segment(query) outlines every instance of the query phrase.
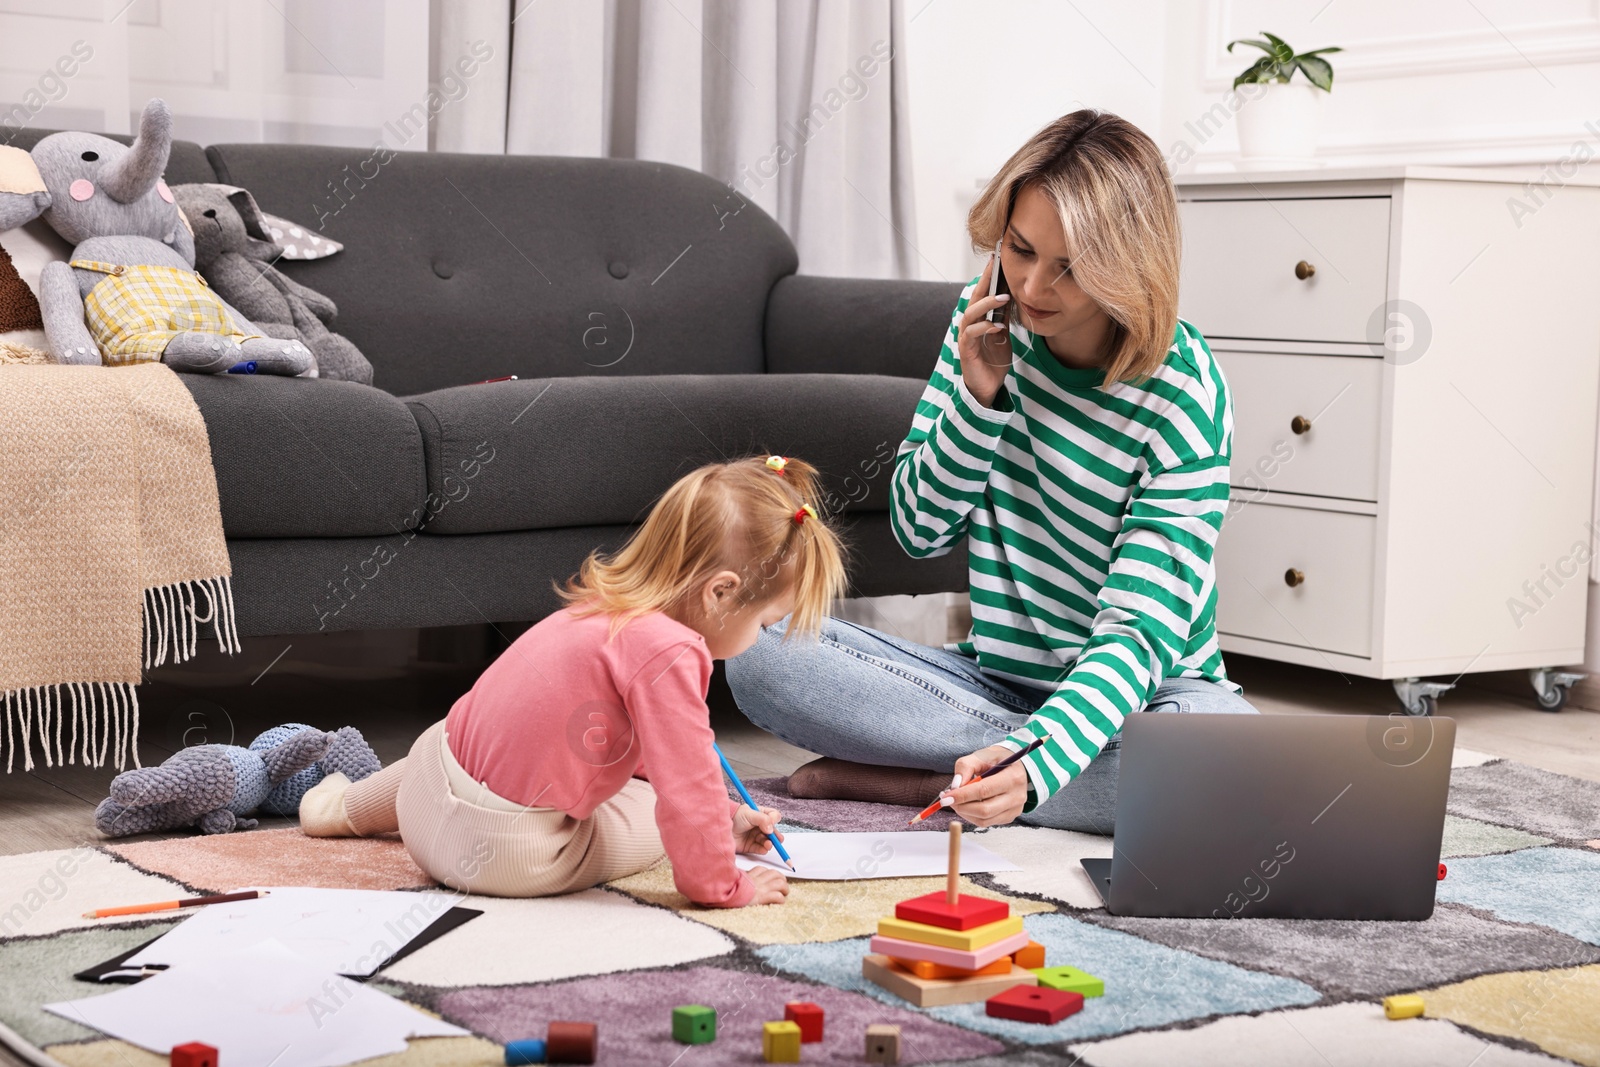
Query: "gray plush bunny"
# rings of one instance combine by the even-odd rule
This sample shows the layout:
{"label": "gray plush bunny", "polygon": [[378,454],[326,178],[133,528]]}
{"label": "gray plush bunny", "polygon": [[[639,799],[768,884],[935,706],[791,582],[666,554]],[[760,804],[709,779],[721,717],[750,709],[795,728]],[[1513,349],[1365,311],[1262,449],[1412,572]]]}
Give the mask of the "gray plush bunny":
{"label": "gray plush bunny", "polygon": [[44,189],[42,218],[74,247],[71,263],[48,263],[40,279],[40,305],[51,356],[57,363],[114,364],[160,360],[181,371],[213,373],[253,360],[258,372],[298,376],[313,367],[311,351],[298,341],[270,338],[208,288],[194,269],[194,241],[166,183],[161,180],[172,144],[172,115],[163,101],[152,98],[142,114],[139,134],[131,147],[94,134],[68,131],[44,137],[30,154]]}
{"label": "gray plush bunny", "polygon": [[287,277],[273,265],[285,252],[272,241],[252,194],[239,187],[217,184],[185,184],[171,189],[193,232],[196,267],[222,298],[245,313],[259,328],[276,338],[300,341],[313,352],[320,377],[372,384],[373,366],[351,341],[329,330],[338,311],[332,299]]}
{"label": "gray plush bunny", "polygon": [[262,805],[275,787],[324,757],[336,735],[306,727],[272,747],[257,751],[233,745],[208,744],[183,749],[159,766],[135,769],[115,776],[110,787],[110,796],[99,804],[95,813],[96,828],[105,836],[114,837],[197,826],[205,835],[255,828],[257,820],[245,817]]}

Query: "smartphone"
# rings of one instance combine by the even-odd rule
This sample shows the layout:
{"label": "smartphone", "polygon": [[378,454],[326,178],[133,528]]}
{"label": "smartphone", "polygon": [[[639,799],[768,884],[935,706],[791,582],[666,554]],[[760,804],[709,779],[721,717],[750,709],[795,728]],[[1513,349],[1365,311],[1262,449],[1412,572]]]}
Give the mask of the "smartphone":
{"label": "smartphone", "polygon": [[[1001,263],[1002,239],[995,244],[993,265],[988,296],[993,297],[1000,294],[1009,294],[1009,289],[1005,280]],[[990,310],[986,316],[986,320],[1003,328],[1007,327],[1007,313],[1011,302],[1008,302]]]}

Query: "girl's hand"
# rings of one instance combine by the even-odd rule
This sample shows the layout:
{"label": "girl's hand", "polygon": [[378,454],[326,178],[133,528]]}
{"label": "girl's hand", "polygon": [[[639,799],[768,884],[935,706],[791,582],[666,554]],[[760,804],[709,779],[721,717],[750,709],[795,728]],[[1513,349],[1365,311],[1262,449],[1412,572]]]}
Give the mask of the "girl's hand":
{"label": "girl's hand", "polygon": [[[758,811],[747,806],[742,806],[734,812],[732,819],[732,830],[736,852],[758,854],[772,851],[772,845],[767,835],[775,832],[781,814],[777,809],[763,808]],[[783,834],[777,834],[779,840],[783,840]]]}
{"label": "girl's hand", "polygon": [[1003,305],[1011,299],[1008,294],[1000,294],[992,298],[987,295],[992,274],[996,267],[996,257],[991,255],[970,301],[960,320],[958,347],[963,379],[969,391],[986,407],[991,407],[1013,361],[1008,329],[986,321],[985,317],[990,310]]}
{"label": "girl's hand", "polygon": [[[1027,800],[1028,778],[1021,761],[977,782],[944,792],[954,798],[954,811],[964,820],[976,826],[990,826],[1010,823],[1021,814]],[[1005,746],[991,746],[958,759],[953,770],[966,782],[1013,753]]]}
{"label": "girl's hand", "polygon": [[755,892],[747,906],[774,904],[783,903],[789,892],[789,886],[786,878],[782,872],[768,868],[757,868],[745,872],[755,885]]}

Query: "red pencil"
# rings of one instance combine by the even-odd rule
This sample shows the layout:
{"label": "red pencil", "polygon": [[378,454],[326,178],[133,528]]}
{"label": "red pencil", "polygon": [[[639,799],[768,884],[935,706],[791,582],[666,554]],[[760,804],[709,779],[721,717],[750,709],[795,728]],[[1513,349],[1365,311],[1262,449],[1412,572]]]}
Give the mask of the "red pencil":
{"label": "red pencil", "polygon": [[[961,783],[961,786],[971,785],[1015,763],[1044,744],[1044,739],[1037,739],[1020,751],[1014,753],[990,767],[984,774],[976,775],[966,782]],[[910,821],[907,825],[913,825],[924,820],[942,808],[950,798],[942,795]]]}

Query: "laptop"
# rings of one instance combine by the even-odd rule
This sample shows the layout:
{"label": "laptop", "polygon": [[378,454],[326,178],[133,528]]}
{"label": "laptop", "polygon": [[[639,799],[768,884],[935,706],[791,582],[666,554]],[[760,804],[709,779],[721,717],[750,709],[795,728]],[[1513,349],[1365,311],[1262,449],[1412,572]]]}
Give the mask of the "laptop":
{"label": "laptop", "polygon": [[1172,714],[1133,714],[1124,723],[1112,858],[1080,861],[1110,913],[1121,916],[1375,920],[1426,920],[1433,912],[1455,730],[1452,718],[1393,716]]}

